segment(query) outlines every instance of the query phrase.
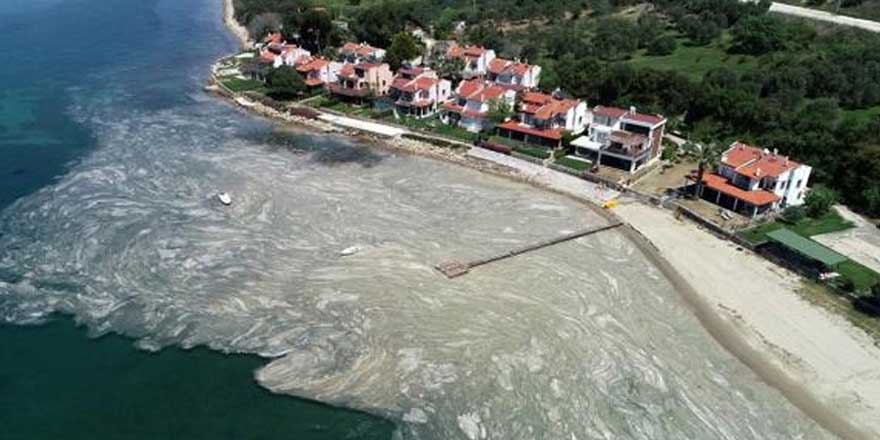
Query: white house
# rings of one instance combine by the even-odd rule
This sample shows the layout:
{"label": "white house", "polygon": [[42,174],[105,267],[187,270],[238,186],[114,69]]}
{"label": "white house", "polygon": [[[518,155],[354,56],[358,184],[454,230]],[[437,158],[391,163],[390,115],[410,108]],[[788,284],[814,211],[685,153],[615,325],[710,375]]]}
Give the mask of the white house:
{"label": "white house", "polygon": [[576,155],[590,159],[594,164],[614,167],[633,172],[658,159],[662,151],[662,140],[667,119],[660,115],[639,113],[634,107],[628,110],[614,107],[596,106],[592,111],[588,134],[573,141]]}
{"label": "white house", "polygon": [[432,115],[438,110],[440,104],[448,100],[451,94],[451,81],[440,79],[436,72],[428,68],[404,66],[399,70],[391,85],[391,95],[395,102],[395,107],[399,113],[419,117],[424,117]]}
{"label": "white house", "polygon": [[462,59],[465,65],[462,71],[462,75],[467,78],[486,75],[488,71],[489,64],[496,56],[494,50],[486,49],[481,46],[462,46],[454,43],[446,50],[446,56],[451,59]]}
{"label": "white house", "polygon": [[525,63],[498,58],[494,58],[489,63],[487,69],[487,79],[502,85],[506,85],[518,89],[532,89],[537,88],[540,81],[541,67],[537,65],[532,65]]}
{"label": "white house", "polygon": [[344,62],[355,64],[362,63],[379,63],[384,60],[386,53],[384,49],[373,47],[366,43],[357,44],[357,43],[348,42],[341,46],[338,50],[340,56]]}
{"label": "white house", "polygon": [[798,163],[783,155],[739,142],[734,142],[724,154],[715,172],[704,173],[701,197],[734,211],[740,212],[752,217],[770,211],[803,204],[812,167]]}
{"label": "white house", "polygon": [[523,92],[517,118],[501,124],[497,127],[498,134],[516,140],[556,148],[560,146],[565,131],[575,135],[582,133],[589,122],[589,117],[586,103],[580,100],[568,99],[546,94],[533,92]]}
{"label": "white house", "polygon": [[320,87],[324,87],[328,84],[336,82],[340,71],[342,70],[343,64],[339,62],[332,61],[319,57],[310,57],[305,59],[300,59],[299,63],[296,68],[299,73],[303,75],[304,81],[307,86],[313,88]]}
{"label": "white house", "polygon": [[452,100],[442,105],[441,118],[444,122],[462,127],[472,132],[478,132],[487,127],[487,118],[491,103],[496,100],[502,102],[511,107],[515,104],[516,93],[509,88],[479,79],[471,79],[460,83],[454,94]]}

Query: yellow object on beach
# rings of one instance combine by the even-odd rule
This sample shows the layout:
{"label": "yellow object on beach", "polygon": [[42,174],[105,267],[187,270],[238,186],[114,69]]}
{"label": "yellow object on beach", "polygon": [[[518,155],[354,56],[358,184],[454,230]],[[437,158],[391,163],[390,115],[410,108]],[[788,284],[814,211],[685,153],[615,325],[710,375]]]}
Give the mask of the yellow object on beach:
{"label": "yellow object on beach", "polygon": [[611,209],[617,207],[619,203],[617,199],[611,199],[606,201],[605,201],[602,206],[603,208],[607,209]]}

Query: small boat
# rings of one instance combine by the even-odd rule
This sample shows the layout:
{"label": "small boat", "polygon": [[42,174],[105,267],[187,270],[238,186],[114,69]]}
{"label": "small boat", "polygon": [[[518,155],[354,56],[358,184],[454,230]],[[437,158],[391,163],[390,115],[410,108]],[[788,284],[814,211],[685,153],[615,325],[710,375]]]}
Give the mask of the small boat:
{"label": "small boat", "polygon": [[229,194],[225,192],[220,192],[222,193],[217,194],[217,198],[222,204],[227,206],[231,205],[232,201],[232,200]]}
{"label": "small boat", "polygon": [[361,251],[363,249],[359,246],[352,246],[342,250],[339,252],[340,256],[348,256],[353,255]]}

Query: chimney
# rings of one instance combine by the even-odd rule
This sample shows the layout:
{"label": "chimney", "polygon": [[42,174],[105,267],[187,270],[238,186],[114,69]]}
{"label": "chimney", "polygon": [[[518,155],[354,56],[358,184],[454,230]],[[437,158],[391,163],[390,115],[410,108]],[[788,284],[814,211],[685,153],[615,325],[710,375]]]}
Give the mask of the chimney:
{"label": "chimney", "polygon": [[629,111],[632,113],[636,113],[637,111],[636,107],[634,106],[630,106]]}
{"label": "chimney", "polygon": [[789,158],[790,157],[786,156],[782,159],[784,159],[784,165],[787,166],[789,165]]}
{"label": "chimney", "polygon": [[776,156],[778,155],[778,150],[779,149],[775,148],[773,150],[773,155]]}
{"label": "chimney", "polygon": [[760,168],[757,168],[755,172],[755,176],[759,178],[761,177],[762,172]]}

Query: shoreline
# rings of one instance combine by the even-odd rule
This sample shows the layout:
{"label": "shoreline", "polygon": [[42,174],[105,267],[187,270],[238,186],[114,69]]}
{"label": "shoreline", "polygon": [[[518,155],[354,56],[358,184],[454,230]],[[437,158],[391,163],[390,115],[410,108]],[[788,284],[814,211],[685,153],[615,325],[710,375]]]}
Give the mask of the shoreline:
{"label": "shoreline", "polygon": [[[245,104],[218,90],[214,90],[232,105],[285,126],[292,125],[299,129],[348,136],[384,150],[405,153],[448,162],[566,196],[608,220],[624,222],[623,233],[660,271],[680,294],[684,304],[692,310],[706,332],[729,353],[749,368],[764,383],[777,391],[791,403],[828,432],[845,439],[870,439],[880,437],[880,422],[873,417],[880,409],[880,377],[863,377],[856,383],[840,381],[839,377],[868,376],[867,370],[880,371],[880,348],[865,346],[859,335],[862,331],[847,321],[801,299],[786,278],[800,279],[786,270],[774,266],[756,256],[737,251],[732,255],[761,260],[755,265],[727,259],[740,271],[754,270],[764,284],[753,283],[759,287],[772,287],[770,295],[780,295],[782,300],[769,304],[758,297],[741,298],[737,296],[742,284],[748,284],[749,274],[744,278],[735,270],[728,276],[696,271],[707,252],[734,245],[690,224],[672,218],[672,213],[623,196],[622,205],[613,212],[603,209],[585,193],[577,193],[548,184],[519,169],[419,141],[397,137],[387,139],[366,135],[357,135],[326,122],[284,114],[259,103]],[[829,328],[837,338],[845,338],[847,348],[860,347],[859,360],[867,363],[855,365],[845,361],[851,358],[840,348],[833,346],[816,347],[810,343]],[[238,32],[245,29],[234,19],[233,0],[224,0],[224,17],[231,31],[245,44]],[[786,320],[773,321],[767,314],[783,316],[790,313],[804,319],[803,328],[788,328]],[[689,242],[697,236],[702,249]],[[644,219],[648,214],[657,223],[651,224]],[[841,359],[840,363],[826,363],[830,359]],[[684,253],[677,246],[679,240],[685,247]]]}

